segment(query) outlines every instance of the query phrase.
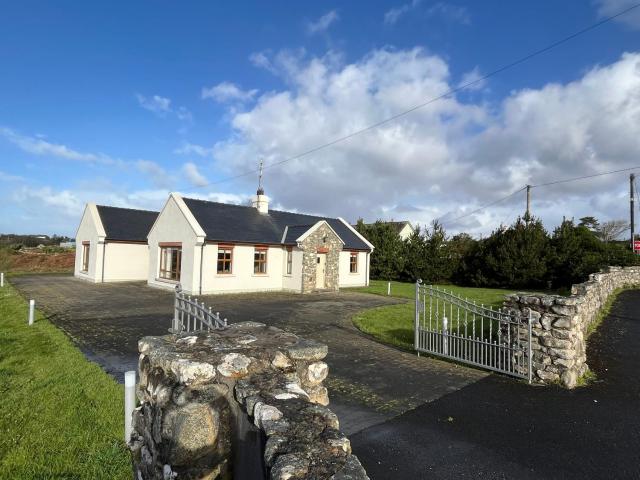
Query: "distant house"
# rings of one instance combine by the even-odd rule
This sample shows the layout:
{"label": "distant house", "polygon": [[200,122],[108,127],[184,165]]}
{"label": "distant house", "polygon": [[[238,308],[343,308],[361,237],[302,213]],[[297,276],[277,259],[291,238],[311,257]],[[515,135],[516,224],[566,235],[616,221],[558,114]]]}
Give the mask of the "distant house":
{"label": "distant house", "polygon": [[76,244],[75,241],[63,241],[65,242],[60,242],[59,247],[64,248],[75,248]]}
{"label": "distant house", "polygon": [[370,258],[374,246],[342,218],[321,217],[269,209],[269,200],[260,189],[249,207],[185,198],[172,193],[160,213],[87,205],[77,236],[76,276],[97,281],[137,280],[146,279],[150,286],[172,289],[178,284],[188,294],[205,294],[270,291],[287,291],[303,293],[319,290],[337,290],[341,287],[368,286]]}
{"label": "distant house", "polygon": [[[401,221],[397,222],[393,221],[383,222],[382,223],[393,226],[393,227],[397,232],[401,240],[405,240],[411,236],[415,232],[414,228],[409,221]],[[371,226],[375,224],[365,224],[365,226]]]}
{"label": "distant house", "polygon": [[147,236],[153,223],[158,216],[158,212],[95,205],[91,203],[86,205],[76,236],[75,276],[93,282],[108,282],[142,280],[147,280],[149,251],[147,243]]}

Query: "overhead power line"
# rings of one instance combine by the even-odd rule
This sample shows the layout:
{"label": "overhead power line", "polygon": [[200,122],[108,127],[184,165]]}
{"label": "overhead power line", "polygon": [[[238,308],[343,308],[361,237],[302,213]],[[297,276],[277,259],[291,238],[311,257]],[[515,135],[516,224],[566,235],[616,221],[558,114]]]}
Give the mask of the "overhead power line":
{"label": "overhead power line", "polygon": [[554,181],[532,185],[530,187],[535,188],[547,186],[571,182],[586,179],[598,177],[618,173],[627,172],[640,169],[640,165],[638,166],[630,167],[611,171],[594,174],[576,177]]}
{"label": "overhead power line", "polygon": [[[542,187],[566,183],[587,179],[636,170],[640,170],[640,165],[638,166],[631,167],[593,174],[563,179],[561,180],[529,185],[532,188]],[[486,204],[479,207],[474,210],[463,215],[450,220],[443,219],[447,216],[445,215],[435,220],[445,223],[452,223],[472,215],[497,204],[527,189],[526,185],[521,188],[499,199]],[[636,192],[636,199],[638,196]]]}
{"label": "overhead power line", "polygon": [[[310,149],[301,153],[270,164],[264,165],[263,169],[272,168],[294,160],[302,158],[311,154],[342,142],[391,122],[465,89],[482,82],[496,75],[545,53],[586,33],[627,14],[640,6],[639,2],[613,15],[605,18],[593,24],[548,45],[511,62],[476,79],[465,83],[449,90],[444,93],[380,121]],[[242,173],[211,182],[196,188],[203,188],[257,173],[259,169],[253,169]]]}
{"label": "overhead power line", "polygon": [[445,215],[435,220],[443,223],[454,223],[462,219],[472,215],[481,211],[487,208],[495,205],[525,190],[526,186],[509,194],[499,199],[481,206],[472,211],[460,216],[453,219],[449,220],[444,219]]}

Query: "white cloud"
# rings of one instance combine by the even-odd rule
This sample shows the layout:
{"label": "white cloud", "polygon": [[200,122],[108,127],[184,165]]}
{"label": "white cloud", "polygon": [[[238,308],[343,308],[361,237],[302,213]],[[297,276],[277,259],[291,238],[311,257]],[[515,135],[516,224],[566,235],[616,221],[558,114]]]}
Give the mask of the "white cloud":
{"label": "white cloud", "polygon": [[28,153],[40,156],[50,156],[72,160],[92,163],[113,164],[117,162],[105,155],[78,151],[61,144],[57,144],[46,141],[41,138],[37,137],[21,135],[12,129],[5,127],[0,127],[0,135],[13,144]]}
{"label": "white cloud", "polygon": [[186,108],[182,106],[177,109],[175,113],[179,120],[191,123],[192,121],[193,123],[193,116],[191,112]]}
{"label": "white cloud", "polygon": [[9,183],[10,182],[20,182],[25,180],[24,177],[19,176],[6,173],[7,172],[0,171],[0,181]]}
{"label": "white cloud", "polygon": [[209,184],[207,178],[202,175],[195,164],[191,162],[188,162],[184,164],[182,169],[183,173],[190,183],[197,187],[201,187],[205,186]]}
{"label": "white cloud", "polygon": [[68,190],[56,191],[49,187],[40,187],[38,188],[23,186],[12,193],[12,200],[17,203],[25,205],[37,206],[37,209],[52,210],[56,212],[56,216],[62,215],[64,216],[79,217],[84,206],[76,194]]}
{"label": "white cloud", "polygon": [[[265,172],[265,189],[287,209],[372,220],[405,214],[409,220],[425,223],[444,215],[450,220],[523,186],[637,164],[637,139],[640,133],[640,54],[627,54],[612,65],[593,68],[581,78],[567,85],[550,84],[540,89],[515,91],[499,105],[476,105],[451,96],[363,134]],[[255,169],[256,158],[264,157],[267,165],[289,158],[367,126],[448,91],[452,87],[447,62],[418,48],[410,50],[374,50],[356,63],[342,64],[335,55],[307,58],[293,56],[277,67],[290,88],[261,95],[252,109],[231,116],[232,136],[214,146],[218,169],[231,175]],[[590,212],[604,219],[625,217],[626,206],[604,201],[625,187],[624,178],[614,176],[534,190],[534,212],[553,225],[564,215],[578,217]],[[503,221],[509,222],[525,209],[523,194],[448,226],[484,234]],[[248,192],[255,183],[254,174],[247,177],[244,185]]]}
{"label": "white cloud", "polygon": [[463,88],[466,90],[481,90],[486,87],[487,82],[483,75],[480,71],[478,67],[474,67],[473,69],[465,73],[462,77],[460,81],[457,86],[459,88]]}
{"label": "white cloud", "polygon": [[[448,21],[468,25],[471,23],[471,17],[468,8],[444,2],[437,2],[427,9],[424,14],[428,17],[439,17]],[[407,14],[416,10],[422,5],[422,0],[412,0],[411,2],[398,6],[387,11],[384,16],[384,23],[388,25],[393,25]]]}
{"label": "white cloud", "polygon": [[428,16],[438,16],[446,20],[465,25],[471,25],[471,17],[468,8],[444,2],[439,2],[430,7],[426,12]]}
{"label": "white cloud", "polygon": [[208,148],[200,145],[189,143],[182,143],[181,147],[174,149],[173,153],[181,155],[190,155],[194,154],[203,157],[209,157],[213,155],[213,148]]}
{"label": "white cloud", "polygon": [[171,99],[157,95],[153,95],[152,97],[146,97],[140,94],[136,94],[136,97],[140,106],[145,109],[150,111],[158,115],[162,116],[172,111],[171,106]]}
{"label": "white cloud", "polygon": [[251,101],[259,91],[255,89],[249,90],[243,90],[235,84],[230,82],[222,82],[209,88],[203,88],[200,96],[204,99],[210,98],[219,103],[224,103],[236,101],[241,102]]}
{"label": "white cloud", "polygon": [[249,57],[249,61],[256,67],[265,69],[273,72],[274,68],[268,56],[269,51],[263,51],[261,52],[255,52],[251,53]]}
{"label": "white cloud", "polygon": [[163,167],[162,167],[157,163],[152,161],[140,159],[134,162],[134,166],[141,172],[147,175],[155,186],[162,187],[168,187],[171,183],[171,179]]}
{"label": "white cloud", "polygon": [[406,14],[416,8],[421,4],[421,0],[412,0],[410,3],[404,4],[398,7],[393,8],[387,11],[384,16],[384,23],[387,24],[392,25],[398,22],[399,19]]}
{"label": "white cloud", "polygon": [[[601,18],[614,16],[632,7],[637,4],[636,0],[595,0],[595,3],[598,9],[598,13]],[[623,15],[622,15],[614,20],[635,29],[640,29],[640,8],[636,8]]]}
{"label": "white cloud", "polygon": [[313,35],[319,33],[325,32],[332,24],[339,20],[339,16],[336,10],[331,10],[325,14],[315,21],[307,23],[307,30],[308,34]]}

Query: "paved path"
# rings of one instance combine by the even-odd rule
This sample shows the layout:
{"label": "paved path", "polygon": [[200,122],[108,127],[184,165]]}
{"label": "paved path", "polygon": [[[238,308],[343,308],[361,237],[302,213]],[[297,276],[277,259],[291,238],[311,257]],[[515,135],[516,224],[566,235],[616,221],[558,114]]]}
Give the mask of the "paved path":
{"label": "paved path", "polygon": [[[349,434],[392,418],[425,402],[432,401],[485,377],[486,373],[433,359],[416,356],[378,343],[361,333],[352,325],[350,318],[356,311],[399,301],[385,297],[350,292],[338,294],[328,293],[305,295],[272,293],[268,294],[222,295],[202,298],[231,323],[250,320],[274,325],[327,344],[329,348],[328,363],[331,369],[327,384],[330,391],[331,408],[340,416],[343,430]],[[137,340],[144,335],[166,335],[172,317],[173,293],[148,287],[143,283],[109,284],[92,284],[67,276],[30,275],[11,278],[11,282],[27,297],[36,299],[38,307],[76,342],[86,355],[121,380],[124,372],[137,367]]]}
{"label": "paved path", "polygon": [[494,374],[391,420],[364,430],[350,437],[354,450],[373,479],[453,479],[464,478],[517,479],[639,479],[640,472],[640,290],[621,293],[610,314],[589,340],[587,353],[588,363],[599,379],[597,383],[571,391],[555,387],[533,387]]}

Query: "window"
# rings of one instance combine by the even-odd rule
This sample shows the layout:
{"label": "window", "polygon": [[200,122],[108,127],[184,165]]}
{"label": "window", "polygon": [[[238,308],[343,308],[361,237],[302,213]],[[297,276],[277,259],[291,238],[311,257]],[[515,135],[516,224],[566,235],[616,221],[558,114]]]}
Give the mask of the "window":
{"label": "window", "polygon": [[267,247],[255,247],[254,254],[254,274],[266,274],[267,270]]}
{"label": "window", "polygon": [[350,255],[350,273],[357,273],[358,271],[358,252],[351,252]]}
{"label": "window", "polygon": [[160,263],[159,278],[176,281],[180,281],[181,257],[181,247],[175,246],[160,246]]}
{"label": "window", "polygon": [[286,266],[286,274],[291,275],[292,273],[292,247],[287,247]]}
{"label": "window", "polygon": [[90,247],[90,243],[88,242],[83,242],[82,247],[83,247],[82,260],[82,272],[87,272],[89,268]]}
{"label": "window", "polygon": [[218,245],[217,270],[217,274],[231,274],[232,272],[233,246]]}

